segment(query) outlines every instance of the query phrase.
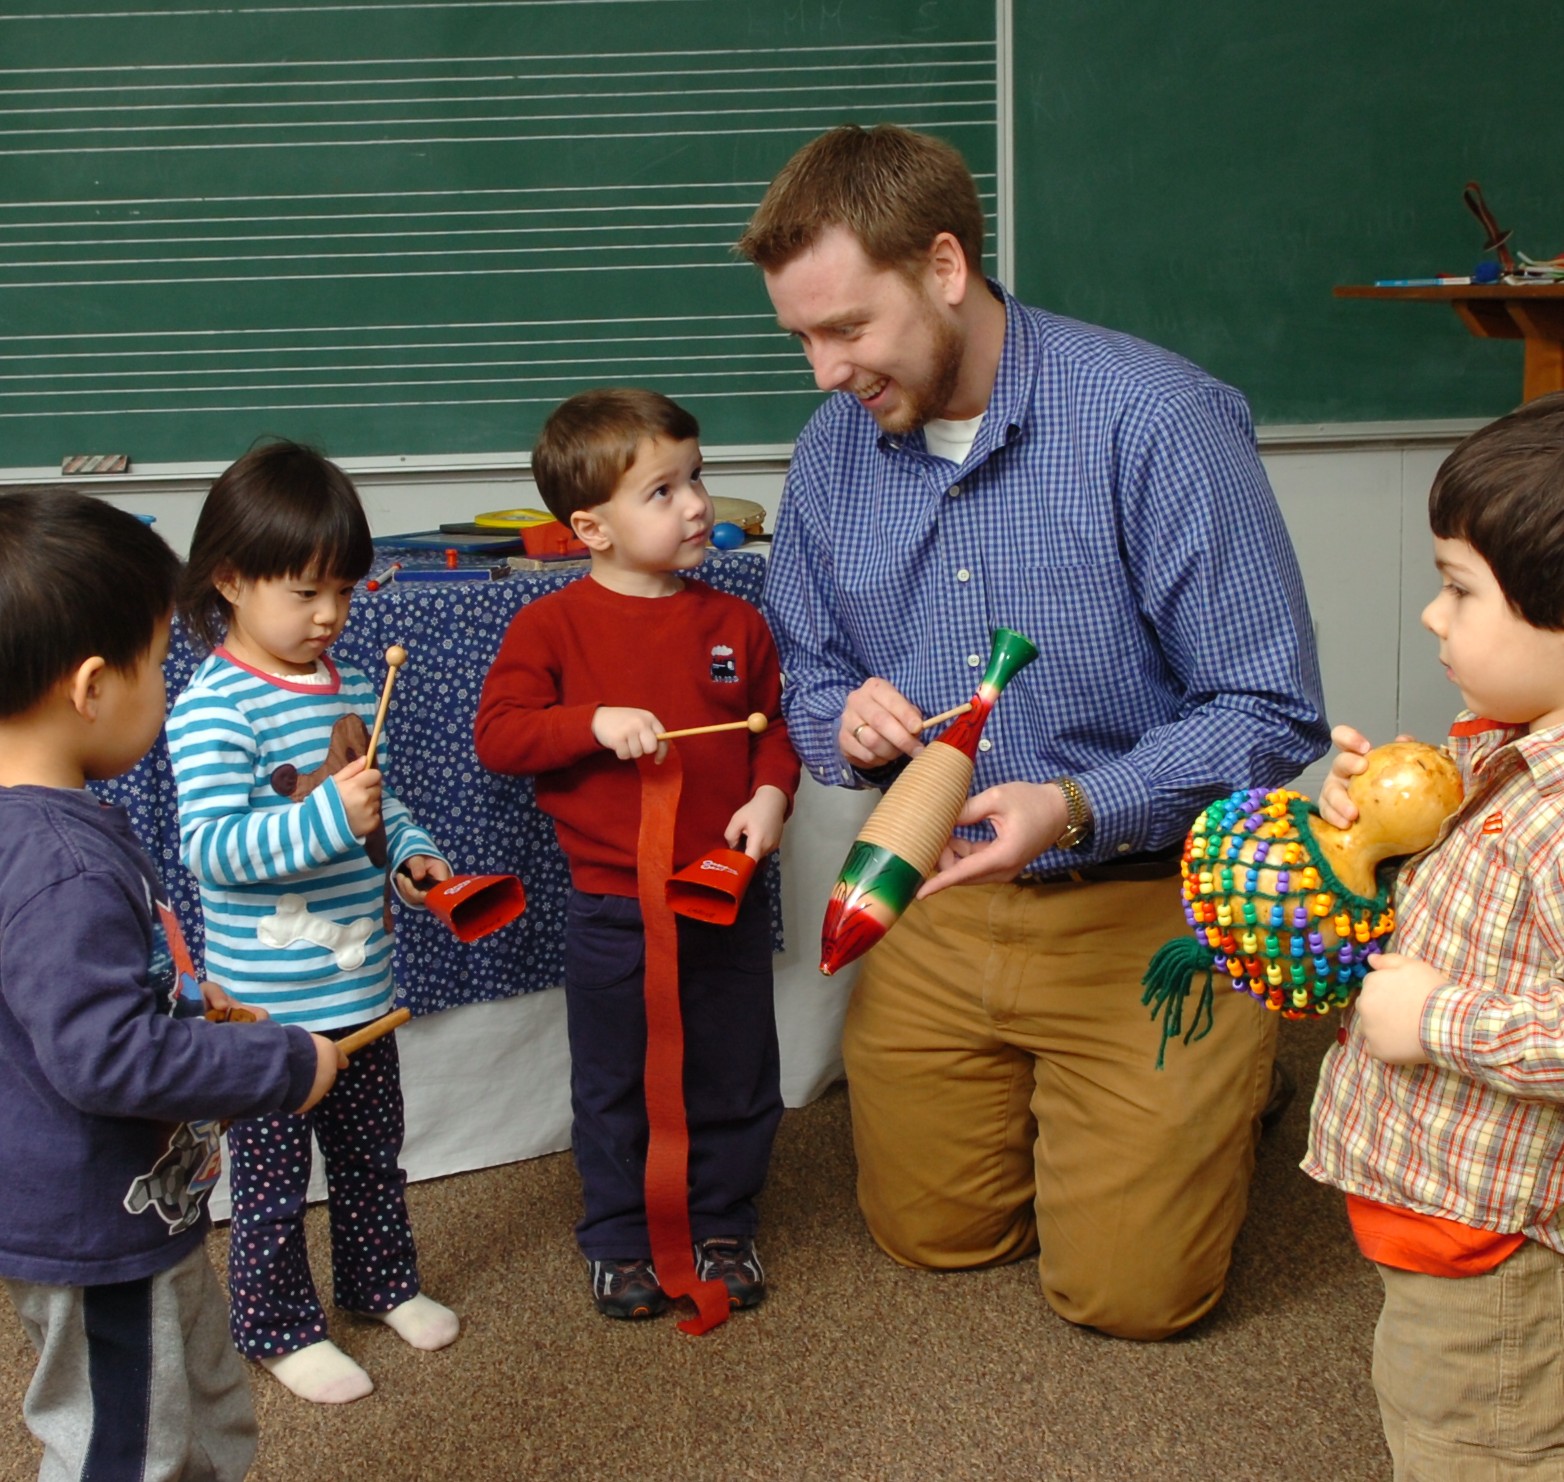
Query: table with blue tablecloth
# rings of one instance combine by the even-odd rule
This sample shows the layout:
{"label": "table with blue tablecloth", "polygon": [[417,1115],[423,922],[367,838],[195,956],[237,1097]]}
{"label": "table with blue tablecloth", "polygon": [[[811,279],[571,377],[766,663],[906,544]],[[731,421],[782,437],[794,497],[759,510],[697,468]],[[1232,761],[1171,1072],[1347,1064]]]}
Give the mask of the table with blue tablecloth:
{"label": "table with blue tablecloth", "polygon": [[[409,1122],[404,1164],[414,1179],[490,1165],[564,1148],[569,1141],[568,1050],[565,1044],[561,962],[568,870],[549,819],[534,806],[531,780],[493,775],[477,763],[471,727],[484,677],[512,617],[523,605],[582,576],[581,563],[521,571],[480,579],[491,559],[465,555],[472,580],[394,580],[356,594],[349,623],[332,652],[384,683],[386,648],[399,644],[409,655],[393,686],[380,758],[389,785],[439,843],[458,873],[514,873],[524,880],[528,909],[518,921],[479,942],[463,944],[428,912],[397,909],[395,974],[399,999],[416,1017],[399,1035]],[[805,775],[777,865],[770,867],[785,1100],[792,1106],[809,1100],[840,1075],[838,1035],[851,975],[823,979],[816,970],[820,916],[838,868],[874,796],[819,788]],[[99,789],[127,808],[164,878],[197,958],[203,939],[194,883],[178,861],[176,796],[162,739],[135,771]],[[762,557],[741,551],[713,555],[697,574],[718,589],[757,601],[764,569]],[[190,676],[197,658],[177,632],[167,669],[171,701]],[[416,571],[439,565],[437,558],[380,544],[379,556]],[[667,724],[701,723],[680,716]]]}

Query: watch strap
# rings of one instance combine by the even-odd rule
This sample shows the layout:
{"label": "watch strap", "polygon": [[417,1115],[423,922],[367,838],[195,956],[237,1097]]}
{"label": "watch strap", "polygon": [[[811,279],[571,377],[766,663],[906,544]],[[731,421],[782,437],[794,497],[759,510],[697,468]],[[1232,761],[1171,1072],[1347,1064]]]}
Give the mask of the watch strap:
{"label": "watch strap", "polygon": [[1055,847],[1065,850],[1078,848],[1089,839],[1093,831],[1094,819],[1090,805],[1083,790],[1073,778],[1066,776],[1051,779],[1063,794],[1067,807],[1067,825],[1058,838]]}

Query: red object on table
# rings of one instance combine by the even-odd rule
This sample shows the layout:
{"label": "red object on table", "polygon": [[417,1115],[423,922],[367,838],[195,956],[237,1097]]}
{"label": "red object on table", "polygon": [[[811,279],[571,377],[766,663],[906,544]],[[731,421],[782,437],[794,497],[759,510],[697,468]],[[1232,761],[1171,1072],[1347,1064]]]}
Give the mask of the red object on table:
{"label": "red object on table", "polygon": [[533,557],[586,554],[587,547],[568,526],[557,520],[521,526],[519,531],[526,553]]}

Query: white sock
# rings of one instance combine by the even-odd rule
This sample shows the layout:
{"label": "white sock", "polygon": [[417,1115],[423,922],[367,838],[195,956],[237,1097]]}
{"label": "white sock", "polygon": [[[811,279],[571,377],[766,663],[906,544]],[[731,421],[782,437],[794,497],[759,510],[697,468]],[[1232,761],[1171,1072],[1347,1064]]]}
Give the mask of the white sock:
{"label": "white sock", "polygon": [[350,1357],[329,1340],[323,1340],[304,1348],[278,1357],[263,1358],[258,1361],[292,1392],[304,1399],[321,1404],[343,1404],[367,1396],[375,1388],[369,1375]]}
{"label": "white sock", "polygon": [[459,1319],[452,1310],[420,1294],[386,1312],[367,1314],[386,1324],[414,1348],[430,1351],[445,1347],[455,1340],[459,1332]]}

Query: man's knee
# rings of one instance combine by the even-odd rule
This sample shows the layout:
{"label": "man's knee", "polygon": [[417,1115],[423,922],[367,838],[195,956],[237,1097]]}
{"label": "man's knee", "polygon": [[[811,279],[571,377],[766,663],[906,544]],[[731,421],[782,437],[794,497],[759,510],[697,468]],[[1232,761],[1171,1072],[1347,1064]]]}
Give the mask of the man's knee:
{"label": "man's knee", "polygon": [[882,1198],[871,1184],[859,1179],[859,1204],[872,1237],[884,1252],[901,1265],[921,1270],[944,1271],[981,1268],[1015,1261],[1036,1252],[1038,1243],[1031,1203],[1009,1210],[977,1210],[963,1205],[943,1204],[928,1200],[894,1204]]}
{"label": "man's knee", "polygon": [[1212,1310],[1224,1292],[1224,1281],[1190,1290],[1180,1285],[1159,1284],[1139,1278],[1094,1286],[1082,1284],[1065,1289],[1051,1284],[1045,1273],[1040,1281],[1046,1301],[1063,1318],[1113,1337],[1140,1342],[1157,1342],[1181,1332]]}

